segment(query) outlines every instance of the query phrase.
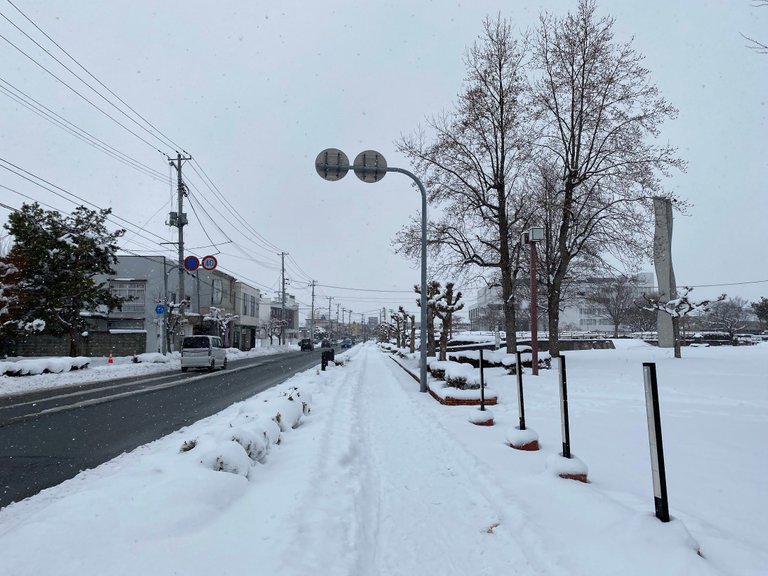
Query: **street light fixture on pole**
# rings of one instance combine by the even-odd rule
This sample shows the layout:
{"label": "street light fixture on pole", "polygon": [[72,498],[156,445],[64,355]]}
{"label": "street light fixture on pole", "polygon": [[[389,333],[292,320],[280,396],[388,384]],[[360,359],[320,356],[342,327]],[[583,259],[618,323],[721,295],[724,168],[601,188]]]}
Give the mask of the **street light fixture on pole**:
{"label": "street light fixture on pole", "polygon": [[315,167],[319,175],[326,180],[335,181],[344,177],[351,168],[359,179],[368,183],[375,183],[382,179],[387,172],[395,172],[403,174],[411,178],[417,184],[422,196],[421,223],[421,285],[420,304],[421,308],[420,349],[420,392],[427,392],[427,372],[426,368],[427,348],[426,332],[427,324],[427,290],[426,285],[427,255],[426,251],[427,211],[427,200],[425,188],[419,179],[411,172],[402,168],[388,167],[385,159],[379,152],[368,150],[360,153],[355,159],[354,164],[350,166],[348,157],[341,150],[330,148],[321,152],[316,158]]}
{"label": "street light fixture on pole", "polygon": [[537,376],[539,371],[538,360],[537,306],[537,256],[536,243],[544,240],[544,227],[531,227],[529,230],[523,233],[523,242],[530,245],[530,282],[531,298],[530,302],[531,320],[531,340],[532,362],[532,374]]}

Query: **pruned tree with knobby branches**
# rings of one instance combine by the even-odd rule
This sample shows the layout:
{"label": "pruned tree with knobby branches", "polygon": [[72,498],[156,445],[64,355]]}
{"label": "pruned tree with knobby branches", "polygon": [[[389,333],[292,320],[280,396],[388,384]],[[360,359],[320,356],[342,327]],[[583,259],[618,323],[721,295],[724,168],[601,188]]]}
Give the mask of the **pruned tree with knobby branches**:
{"label": "pruned tree with knobby branches", "polygon": [[453,316],[456,312],[464,308],[464,303],[460,301],[462,297],[461,291],[454,292],[454,282],[447,282],[444,289],[435,299],[435,314],[442,322],[440,337],[440,343],[439,360],[446,360],[447,349],[447,345],[452,324]]}
{"label": "pruned tree with knobby branches", "polygon": [[[673,318],[681,319],[693,313],[708,312],[712,304],[718,302],[725,300],[726,296],[724,293],[714,300],[707,299],[696,302],[691,300],[689,296],[693,288],[689,287],[683,287],[682,295],[677,298],[667,301],[662,301],[661,296],[657,295],[644,295],[646,302],[646,309],[655,311],[659,311],[669,315]],[[679,330],[674,330],[674,358],[681,358],[681,340]]]}

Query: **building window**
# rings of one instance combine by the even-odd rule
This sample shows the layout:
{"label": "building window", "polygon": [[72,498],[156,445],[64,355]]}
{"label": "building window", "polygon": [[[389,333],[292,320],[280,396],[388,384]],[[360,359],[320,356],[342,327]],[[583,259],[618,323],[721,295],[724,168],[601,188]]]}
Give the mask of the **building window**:
{"label": "building window", "polygon": [[256,297],[254,296],[250,296],[250,316],[256,317],[258,314],[256,302]]}
{"label": "building window", "polygon": [[114,280],[110,282],[110,289],[114,295],[125,299],[121,307],[122,312],[145,312],[146,285],[145,281],[124,281]]}

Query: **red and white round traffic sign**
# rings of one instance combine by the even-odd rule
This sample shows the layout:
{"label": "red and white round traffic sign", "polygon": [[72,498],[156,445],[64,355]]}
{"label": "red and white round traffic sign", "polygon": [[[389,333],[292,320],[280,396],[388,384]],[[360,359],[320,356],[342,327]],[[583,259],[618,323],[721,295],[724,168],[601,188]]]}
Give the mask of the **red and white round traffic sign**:
{"label": "red and white round traffic sign", "polygon": [[205,270],[214,270],[217,266],[217,260],[215,256],[210,255],[202,257],[201,264]]}

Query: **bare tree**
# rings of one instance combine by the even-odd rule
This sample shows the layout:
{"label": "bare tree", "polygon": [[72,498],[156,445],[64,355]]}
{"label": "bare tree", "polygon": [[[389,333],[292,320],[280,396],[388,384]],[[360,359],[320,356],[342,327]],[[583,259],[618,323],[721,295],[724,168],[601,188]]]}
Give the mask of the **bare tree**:
{"label": "bare tree", "polygon": [[723,331],[728,333],[729,337],[733,341],[736,333],[745,328],[749,321],[748,312],[748,302],[741,298],[735,297],[713,303],[705,319],[707,325],[714,329]]}
{"label": "bare tree", "polygon": [[602,315],[612,323],[614,328],[613,337],[618,338],[619,327],[624,323],[634,305],[638,292],[636,282],[630,277],[622,275],[607,281],[599,281],[590,288],[585,295],[585,300],[596,305],[600,308]]}
{"label": "bare tree", "polygon": [[553,270],[548,295],[550,354],[559,355],[559,316],[563,285],[573,261],[587,249],[598,259],[609,253],[624,260],[641,254],[647,249],[651,232],[647,224],[651,210],[650,197],[662,195],[660,175],[668,175],[670,169],[685,167],[673,147],[652,143],[664,121],[675,116],[677,111],[660,94],[643,63],[643,59],[629,43],[616,43],[613,37],[614,20],[608,17],[598,18],[594,0],[580,0],[576,13],[560,18],[546,13],[541,16],[534,47],[538,77],[533,83],[538,118],[543,134],[540,140],[542,157],[556,168],[557,184],[553,195],[559,214],[553,233]]}
{"label": "bare tree", "polygon": [[[513,38],[510,23],[499,16],[484,20],[482,33],[465,57],[467,75],[454,112],[428,121],[435,138],[428,143],[423,132],[400,140],[399,149],[408,156],[428,189],[430,202],[443,209],[443,215],[429,224],[429,242],[433,257],[438,259],[445,271],[458,275],[465,275],[468,267],[481,272],[498,270],[503,296],[508,351],[514,350],[515,325],[513,283],[519,271],[519,233],[526,223],[527,206],[517,182],[529,159],[532,137],[526,115],[526,41]],[[418,254],[418,227],[414,223],[401,231],[395,242],[398,251],[414,257]]]}
{"label": "bare tree", "polygon": [[272,317],[266,324],[265,329],[270,341],[270,345],[274,344],[273,343],[273,338],[278,337],[278,343],[282,343],[282,337],[287,321],[280,319],[276,317]]}

